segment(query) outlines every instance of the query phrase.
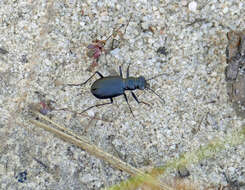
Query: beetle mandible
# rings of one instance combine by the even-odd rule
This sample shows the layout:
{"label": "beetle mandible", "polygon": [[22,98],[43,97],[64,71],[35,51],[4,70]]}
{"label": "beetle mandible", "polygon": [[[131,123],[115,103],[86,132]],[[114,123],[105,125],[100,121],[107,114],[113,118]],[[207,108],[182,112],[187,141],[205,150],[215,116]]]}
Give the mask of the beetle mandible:
{"label": "beetle mandible", "polygon": [[129,107],[131,114],[132,112],[133,117],[134,115],[128,101],[125,91],[129,90],[136,101],[136,102],[140,104],[141,103],[145,104],[149,106],[149,104],[143,101],[139,101],[137,97],[133,91],[137,89],[141,90],[145,90],[145,89],[149,90],[155,94],[157,96],[165,103],[164,99],[149,87],[148,81],[160,76],[165,75],[167,74],[163,73],[149,79],[144,79],[146,78],[142,76],[136,77],[130,77],[129,75],[129,71],[130,63],[127,68],[127,77],[123,78],[122,70],[120,65],[119,68],[120,76],[108,76],[104,77],[101,73],[97,71],[88,79],[84,82],[80,84],[68,84],[66,85],[73,86],[80,86],[84,85],[93,77],[97,74],[101,77],[92,84],[91,88],[91,92],[96,98],[101,99],[110,99],[110,102],[99,104],[97,104],[88,108],[81,112],[82,113],[87,111],[92,108],[110,104],[114,103],[113,102],[113,98],[118,96],[123,95]]}

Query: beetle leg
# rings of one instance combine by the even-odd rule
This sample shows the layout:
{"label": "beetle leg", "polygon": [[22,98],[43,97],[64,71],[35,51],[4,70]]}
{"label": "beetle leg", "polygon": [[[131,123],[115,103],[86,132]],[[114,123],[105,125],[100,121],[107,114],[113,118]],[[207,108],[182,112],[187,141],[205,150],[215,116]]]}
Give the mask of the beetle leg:
{"label": "beetle leg", "polygon": [[101,78],[105,77],[99,72],[97,71],[96,70],[95,75],[97,73]]}
{"label": "beetle leg", "polygon": [[129,68],[131,64],[130,62],[127,68],[127,78],[129,78]]}
{"label": "beetle leg", "polygon": [[84,85],[96,74],[98,74],[102,79],[104,77],[100,72],[96,71],[91,77],[84,82],[79,84],[66,84],[69,86],[80,86]]}
{"label": "beetle leg", "polygon": [[130,103],[129,105],[127,97],[125,93],[123,93],[125,99],[128,105],[131,112],[134,118],[134,115],[131,108]]}
{"label": "beetle leg", "polygon": [[121,66],[119,66],[119,69],[120,77],[124,78],[123,77],[122,70]]}
{"label": "beetle leg", "polygon": [[86,109],[79,113],[80,114],[81,114],[95,107],[99,107],[105,105],[112,104],[113,103],[113,99],[111,98],[109,99],[112,101],[105,103],[101,104],[97,104]]}
{"label": "beetle leg", "polygon": [[150,104],[143,101],[139,101],[137,97],[134,92],[131,91],[131,93],[133,97],[136,101],[138,104],[142,103],[148,106],[150,106]]}

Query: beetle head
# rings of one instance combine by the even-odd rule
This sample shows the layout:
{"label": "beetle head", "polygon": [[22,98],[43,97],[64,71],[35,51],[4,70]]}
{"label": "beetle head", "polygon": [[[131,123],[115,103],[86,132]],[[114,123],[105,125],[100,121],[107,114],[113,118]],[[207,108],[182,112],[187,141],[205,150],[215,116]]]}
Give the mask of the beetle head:
{"label": "beetle head", "polygon": [[144,90],[148,85],[144,77],[142,76],[141,75],[138,79],[138,85],[140,90]]}

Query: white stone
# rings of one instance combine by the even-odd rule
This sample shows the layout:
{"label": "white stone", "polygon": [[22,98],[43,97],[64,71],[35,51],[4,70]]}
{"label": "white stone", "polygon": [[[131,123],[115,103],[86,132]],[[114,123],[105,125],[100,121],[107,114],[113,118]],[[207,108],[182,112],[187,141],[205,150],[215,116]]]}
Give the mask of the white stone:
{"label": "white stone", "polygon": [[120,50],[121,49],[117,48],[115,49],[110,52],[111,54],[112,55],[116,57],[117,59],[119,56]]}
{"label": "white stone", "polygon": [[189,3],[188,7],[190,11],[195,12],[197,9],[197,3],[194,1],[193,1]]}
{"label": "white stone", "polygon": [[223,9],[223,13],[226,14],[228,11],[229,10],[228,7],[226,7]]}
{"label": "white stone", "polygon": [[90,117],[93,117],[95,115],[94,111],[90,110],[87,111],[87,112]]}

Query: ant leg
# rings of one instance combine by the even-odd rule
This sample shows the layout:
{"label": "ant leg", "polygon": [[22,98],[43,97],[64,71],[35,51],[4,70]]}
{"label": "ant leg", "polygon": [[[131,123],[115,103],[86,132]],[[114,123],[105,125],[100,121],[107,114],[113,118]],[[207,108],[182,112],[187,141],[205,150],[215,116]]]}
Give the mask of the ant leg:
{"label": "ant leg", "polygon": [[69,86],[80,86],[84,85],[96,74],[98,74],[102,79],[103,77],[103,76],[100,72],[96,71],[91,77],[84,82],[79,84],[66,84]]}
{"label": "ant leg", "polygon": [[127,68],[127,78],[129,78],[129,68],[131,64],[130,62]]}
{"label": "ant leg", "polygon": [[124,78],[123,77],[122,70],[121,66],[119,66],[119,69],[120,77]]}
{"label": "ant leg", "polygon": [[77,114],[81,114],[95,107],[99,107],[105,105],[112,104],[113,103],[113,99],[111,98],[110,97],[110,102],[105,103],[101,104],[97,104],[86,109],[79,113]]}
{"label": "ant leg", "polygon": [[151,105],[150,104],[143,101],[139,101],[134,92],[131,91],[131,93],[133,97],[136,101],[138,104],[142,103],[146,105],[151,107]]}
{"label": "ant leg", "polygon": [[125,28],[124,34],[125,34],[130,21],[131,21],[132,17],[132,14],[130,14],[130,17]]}
{"label": "ant leg", "polygon": [[125,99],[129,107],[131,114],[132,112],[133,118],[134,116],[134,115],[131,108],[130,103],[129,105],[127,97],[125,93],[123,93]]}
{"label": "ant leg", "polygon": [[107,52],[104,53],[106,65],[108,65],[107,56],[106,58]]}

